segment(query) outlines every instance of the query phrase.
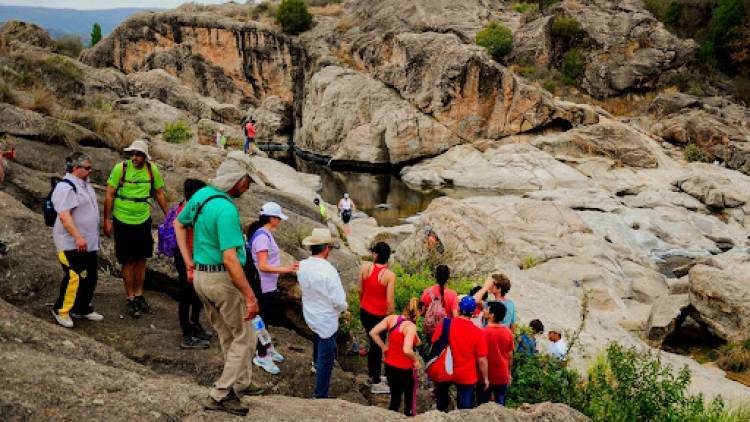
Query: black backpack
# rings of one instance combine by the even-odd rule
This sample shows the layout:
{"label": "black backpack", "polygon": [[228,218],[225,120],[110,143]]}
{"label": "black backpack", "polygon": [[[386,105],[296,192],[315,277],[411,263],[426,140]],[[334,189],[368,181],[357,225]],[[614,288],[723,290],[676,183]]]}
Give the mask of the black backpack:
{"label": "black backpack", "polygon": [[256,231],[246,244],[246,260],[243,269],[246,277],[254,293],[258,298],[262,295],[262,291],[259,271],[257,268],[252,258],[252,243],[257,237],[262,235],[269,236],[267,233]]}
{"label": "black backpack", "polygon": [[72,181],[65,179],[61,179],[55,176],[50,179],[51,189],[45,200],[43,204],[42,210],[46,225],[49,227],[54,227],[58,215],[56,211],[52,202],[52,196],[57,185],[61,182],[65,183],[71,186],[74,192],[77,193],[77,189],[75,185]]}

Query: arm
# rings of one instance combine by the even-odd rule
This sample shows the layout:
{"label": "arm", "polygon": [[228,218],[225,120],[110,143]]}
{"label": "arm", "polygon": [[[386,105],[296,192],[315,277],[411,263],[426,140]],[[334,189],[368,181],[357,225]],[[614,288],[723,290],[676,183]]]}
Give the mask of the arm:
{"label": "arm", "polygon": [[395,294],[395,290],[396,278],[394,273],[387,269],[383,279],[387,282],[387,295],[386,299],[387,303],[387,311],[390,315],[395,312],[395,300],[394,298]]}
{"label": "arm", "polygon": [[112,229],[112,215],[113,205],[115,194],[115,188],[109,185],[108,184],[107,189],[105,196],[104,205],[104,233],[106,236],[110,236]]}
{"label": "arm", "polygon": [[372,339],[378,346],[382,351],[385,355],[387,349],[387,345],[384,343],[380,337],[380,334],[388,329],[389,322],[392,316],[388,316],[381,321],[375,326],[370,330],[369,334]]}
{"label": "arm", "polygon": [[74,222],[69,208],[68,210],[61,211],[58,215],[63,226],[74,238],[76,243],[76,249],[80,252],[87,252],[87,243],[85,239],[81,236]]}
{"label": "arm", "polygon": [[175,219],[173,225],[179,249],[189,274],[191,273],[190,269],[194,267],[194,263],[191,256],[189,251],[189,247],[187,237],[187,227],[183,224],[177,219]]}
{"label": "arm", "polygon": [[414,348],[415,341],[417,337],[416,329],[416,325],[410,324],[406,327],[405,340],[404,338],[403,350],[404,354],[410,358],[411,358],[414,363],[415,368],[420,369],[422,365],[418,355],[415,353]]}
{"label": "arm", "polygon": [[347,309],[348,305],[343,287],[338,273],[335,273],[335,279],[328,281],[334,283],[333,288],[329,289],[331,296],[331,300],[334,308],[337,312],[341,312]]}
{"label": "arm", "polygon": [[155,195],[158,203],[164,214],[165,216],[168,212],[168,206],[166,198],[164,192],[163,188],[158,188],[160,189],[156,189],[156,191]]}
{"label": "arm", "polygon": [[488,373],[488,361],[486,356],[478,358],[478,364],[482,382],[484,386],[484,390],[487,390],[489,386]]}
{"label": "arm", "polygon": [[493,284],[493,279],[489,276],[485,281],[481,289],[474,294],[474,297],[477,302],[481,301],[484,296],[489,290]]}
{"label": "arm", "polygon": [[244,298],[247,306],[247,310],[243,320],[247,321],[250,320],[259,313],[259,309],[256,297],[253,292],[245,275],[234,248],[231,248],[223,251],[223,262],[225,266],[233,284],[240,292]]}
{"label": "arm", "polygon": [[273,266],[268,263],[268,250],[257,251],[258,265],[258,270],[269,273],[276,273],[280,274],[287,273],[291,273],[295,272],[299,265],[296,263],[284,267],[280,266]]}

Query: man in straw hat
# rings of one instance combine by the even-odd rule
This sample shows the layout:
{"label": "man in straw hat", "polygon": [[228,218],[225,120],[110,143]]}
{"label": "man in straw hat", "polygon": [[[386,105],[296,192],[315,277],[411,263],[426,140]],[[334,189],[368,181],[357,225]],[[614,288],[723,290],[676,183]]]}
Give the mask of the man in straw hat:
{"label": "man in straw hat", "polygon": [[144,140],[137,140],[123,150],[131,155],[130,159],[116,164],[110,173],[104,205],[104,233],[109,237],[114,230],[115,254],[122,267],[122,275],[125,287],[128,313],[133,317],[138,317],[150,310],[143,296],[143,291],[146,269],[146,259],[151,257],[153,252],[153,244],[150,199],[155,198],[166,216],[168,209],[164,191],[164,181],[156,165],[150,162],[148,143]]}
{"label": "man in straw hat", "polygon": [[[197,191],[188,202],[175,221],[174,225],[179,247],[188,271],[188,278],[192,276],[195,289],[203,304],[209,320],[218,334],[224,357],[224,368],[220,377],[211,388],[205,408],[211,410],[219,410],[238,415],[246,415],[250,408],[240,400],[241,395],[261,394],[262,390],[251,386],[252,367],[251,360],[255,352],[257,334],[249,321],[259,313],[258,303],[243,270],[246,259],[246,255],[239,213],[232,200],[239,197],[249,189],[254,170],[249,158],[239,151],[229,153],[209,185]],[[187,240],[187,226],[193,227],[194,255],[190,255]]]}
{"label": "man in straw hat", "polygon": [[311,235],[302,240],[303,245],[309,247],[311,252],[311,257],[300,262],[297,276],[300,286],[302,297],[303,316],[307,324],[315,334],[314,343],[314,363],[316,371],[316,382],[314,394],[314,398],[327,398],[330,381],[336,350],[336,333],[338,329],[339,314],[348,307],[345,293],[338,272],[328,260],[328,256],[335,245],[335,241],[332,237],[330,230],[322,228],[315,228]]}

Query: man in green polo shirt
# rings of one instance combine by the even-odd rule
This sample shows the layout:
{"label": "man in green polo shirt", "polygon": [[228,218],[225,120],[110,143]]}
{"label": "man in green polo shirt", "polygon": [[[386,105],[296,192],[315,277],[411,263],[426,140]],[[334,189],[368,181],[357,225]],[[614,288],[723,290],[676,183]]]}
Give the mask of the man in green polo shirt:
{"label": "man in green polo shirt", "polygon": [[[248,414],[249,408],[239,400],[242,395],[259,394],[259,390],[251,386],[252,367],[251,360],[255,353],[257,333],[250,322],[259,312],[257,301],[243,270],[246,257],[239,213],[232,200],[240,196],[249,189],[253,168],[249,158],[241,152],[235,151],[229,153],[208,186],[201,189],[193,195],[175,221],[174,226],[179,248],[188,269],[188,278],[192,277],[196,292],[203,302],[206,314],[219,337],[225,361],[222,373],[211,389],[205,408],[211,410],[219,410],[242,416]],[[187,227],[193,227],[193,256],[189,251],[187,240]]]}
{"label": "man in green polo shirt", "polygon": [[153,243],[150,199],[155,198],[163,212],[167,213],[167,202],[163,191],[164,182],[157,167],[149,161],[148,144],[143,140],[135,140],[125,151],[131,153],[131,159],[123,162],[118,162],[113,168],[107,182],[107,190],[104,205],[104,232],[108,237],[114,230],[115,254],[122,267],[122,274],[125,287],[128,313],[133,317],[138,317],[150,309],[143,296],[146,267],[146,259],[151,257],[153,252]]}

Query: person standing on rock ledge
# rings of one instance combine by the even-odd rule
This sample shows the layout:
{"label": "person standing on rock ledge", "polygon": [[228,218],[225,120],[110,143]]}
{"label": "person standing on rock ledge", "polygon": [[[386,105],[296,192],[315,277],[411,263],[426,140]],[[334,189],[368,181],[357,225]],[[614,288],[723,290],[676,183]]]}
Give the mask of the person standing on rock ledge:
{"label": "person standing on rock ledge", "polygon": [[[194,287],[204,305],[204,309],[219,338],[224,357],[224,367],[220,378],[214,383],[204,407],[209,410],[218,410],[243,416],[249,412],[249,407],[240,401],[241,395],[260,395],[264,391],[251,385],[252,369],[251,358],[255,353],[257,333],[250,322],[259,312],[258,302],[243,270],[246,259],[245,244],[238,209],[231,200],[239,197],[249,189],[253,168],[248,157],[238,151],[229,153],[217,171],[215,178],[209,181],[209,185],[195,193],[174,222],[175,232],[182,257],[189,270],[194,273]],[[187,227],[193,227],[194,250],[191,256],[187,241]]]}
{"label": "person standing on rock ledge", "polygon": [[311,235],[302,240],[302,244],[310,248],[312,256],[300,262],[297,276],[301,291],[303,314],[306,323],[315,334],[314,343],[314,351],[316,375],[314,398],[328,398],[328,394],[331,374],[336,353],[336,334],[338,330],[339,314],[348,308],[346,297],[338,272],[328,261],[328,257],[335,244],[329,229],[315,228]]}
{"label": "person standing on rock ledge", "polygon": [[121,266],[127,301],[127,310],[131,317],[138,317],[151,311],[143,295],[146,269],[146,260],[152,256],[154,245],[152,232],[150,200],[155,197],[165,216],[169,210],[164,192],[164,182],[156,165],[151,164],[147,141],[138,139],[123,151],[131,153],[131,159],[118,163],[113,167],[107,182],[107,190],[104,205],[104,233],[109,237],[114,230],[115,254]]}
{"label": "person standing on rock ledge", "polygon": [[350,231],[349,222],[352,217],[354,212],[356,211],[356,207],[354,201],[350,198],[349,193],[344,193],[343,198],[339,201],[338,206],[339,211],[344,225],[344,234],[349,237]]}
{"label": "person standing on rock ledge", "polygon": [[96,321],[103,320],[104,316],[94,311],[91,302],[96,287],[98,271],[97,264],[97,252],[99,248],[99,213],[96,194],[88,179],[92,166],[90,158],[86,154],[75,152],[66,158],[66,174],[62,180],[55,188],[52,194],[52,202],[58,215],[53,228],[53,238],[64,273],[59,295],[52,309],[52,313],[57,322],[63,327],[70,328],[74,326],[71,316]]}

